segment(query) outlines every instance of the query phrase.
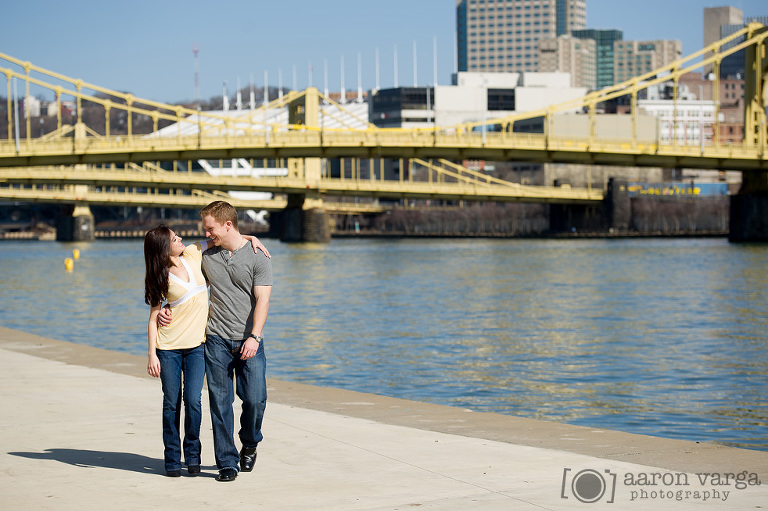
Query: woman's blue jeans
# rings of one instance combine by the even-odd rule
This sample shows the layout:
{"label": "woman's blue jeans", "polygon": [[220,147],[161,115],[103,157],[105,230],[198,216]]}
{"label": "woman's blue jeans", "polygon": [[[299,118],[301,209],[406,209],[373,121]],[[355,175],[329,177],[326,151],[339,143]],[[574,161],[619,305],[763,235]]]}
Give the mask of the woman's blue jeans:
{"label": "woman's blue jeans", "polygon": [[201,459],[200,431],[202,418],[201,395],[205,372],[205,350],[202,344],[196,348],[169,350],[156,350],[161,369],[160,376],[163,393],[163,434],[165,471],[181,470],[180,422],[182,401],[184,406],[184,430],[183,451],[186,465],[200,465]]}
{"label": "woman's blue jeans", "polygon": [[267,399],[266,378],[266,360],[263,340],[253,358],[244,361],[240,359],[240,349],[245,340],[231,340],[208,334],[206,338],[205,349],[206,370],[213,431],[214,449],[218,469],[232,468],[238,470],[240,456],[234,441],[234,413],[233,406],[235,394],[233,387],[233,377],[236,381],[236,393],[243,403],[240,421],[239,439],[243,447],[255,447],[262,439],[261,427]]}

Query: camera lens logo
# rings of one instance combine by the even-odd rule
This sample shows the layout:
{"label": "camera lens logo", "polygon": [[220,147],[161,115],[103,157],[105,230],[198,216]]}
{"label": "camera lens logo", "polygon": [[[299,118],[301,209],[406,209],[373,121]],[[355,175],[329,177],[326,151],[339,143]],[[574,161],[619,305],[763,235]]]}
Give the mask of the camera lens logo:
{"label": "camera lens logo", "polygon": [[606,499],[606,503],[613,503],[615,494],[615,489],[616,475],[608,470],[604,471],[607,476],[607,481],[605,476],[598,471],[593,469],[584,469],[578,472],[574,475],[571,475],[572,469],[566,467],[563,472],[561,491],[561,498],[567,499],[566,489],[570,489],[570,493],[579,501],[585,503],[592,503],[600,501],[607,494],[610,496]]}

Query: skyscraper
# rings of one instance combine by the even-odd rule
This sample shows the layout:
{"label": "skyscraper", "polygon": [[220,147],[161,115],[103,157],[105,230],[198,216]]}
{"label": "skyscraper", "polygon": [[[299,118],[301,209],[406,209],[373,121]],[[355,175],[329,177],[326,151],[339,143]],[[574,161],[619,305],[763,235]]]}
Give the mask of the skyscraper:
{"label": "skyscraper", "polygon": [[556,38],[544,39],[539,41],[539,72],[565,72],[570,73],[571,79],[570,86],[575,87],[584,87],[590,90],[596,89],[596,45],[593,39],[580,39],[567,35],[562,35]]}
{"label": "skyscraper", "polygon": [[623,33],[621,30],[609,29],[586,29],[572,31],[573,37],[581,39],[594,39],[596,46],[596,88],[600,89],[614,84],[614,42],[623,40]]}
{"label": "skyscraper", "polygon": [[704,8],[703,13],[704,24],[703,43],[705,47],[722,38],[720,27],[723,25],[739,25],[743,24],[743,13],[740,9],[730,6],[720,7]]}
{"label": "skyscraper", "polygon": [[[719,68],[719,74],[721,78],[738,79],[744,77],[745,51],[742,49],[722,59]],[[768,24],[768,16],[747,17],[742,23],[734,24],[724,24],[719,27],[720,30],[719,39],[727,37],[741,30],[750,23],[754,22],[759,23],[764,25]],[[721,46],[721,51],[731,48],[743,42],[746,39],[742,36]],[[709,66],[708,71],[714,71],[713,66]]]}
{"label": "skyscraper", "polygon": [[[703,43],[705,47],[736,31],[734,30],[728,33],[723,34],[721,27],[725,25],[729,26],[738,25],[740,29],[743,24],[743,13],[740,9],[730,6],[720,7],[704,8],[703,13]],[[712,64],[705,66],[705,74],[712,72]]]}
{"label": "skyscraper", "polygon": [[671,63],[681,58],[682,50],[682,43],[678,40],[657,40],[653,41],[617,41],[614,45],[614,83],[620,83],[640,75],[647,73]]}
{"label": "skyscraper", "polygon": [[586,27],[586,0],[457,0],[458,71],[498,72],[538,71],[538,40],[552,38]]}

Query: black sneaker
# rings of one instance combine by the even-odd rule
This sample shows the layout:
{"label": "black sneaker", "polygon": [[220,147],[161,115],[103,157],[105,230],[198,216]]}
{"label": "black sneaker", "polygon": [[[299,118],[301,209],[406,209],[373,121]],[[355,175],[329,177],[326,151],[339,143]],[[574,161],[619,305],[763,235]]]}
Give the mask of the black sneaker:
{"label": "black sneaker", "polygon": [[188,471],[189,475],[194,477],[200,474],[201,470],[201,469],[200,465],[189,465],[188,467]]}
{"label": "black sneaker", "polygon": [[166,476],[169,477],[181,477],[181,470],[168,470],[170,471],[166,471]]}

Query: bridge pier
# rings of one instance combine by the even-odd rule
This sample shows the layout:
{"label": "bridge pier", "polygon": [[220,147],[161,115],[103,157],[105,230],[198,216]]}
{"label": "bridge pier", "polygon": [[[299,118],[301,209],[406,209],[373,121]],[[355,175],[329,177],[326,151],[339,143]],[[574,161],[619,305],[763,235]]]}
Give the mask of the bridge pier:
{"label": "bridge pier", "polygon": [[288,195],[288,206],[282,211],[270,213],[270,233],[284,242],[301,242],[324,243],[329,242],[331,238],[329,216],[326,210],[322,208],[322,201],[314,199],[308,199],[303,195]]}
{"label": "bridge pier", "polygon": [[615,233],[623,233],[628,231],[631,219],[631,207],[627,180],[623,178],[610,177],[608,183],[605,197],[601,206],[592,206],[561,204],[554,204],[550,206],[550,231],[554,233],[598,232]]}
{"label": "bridge pier", "polygon": [[[288,158],[288,177],[299,180],[303,179],[307,186],[307,192],[300,194],[289,194],[287,206],[283,211],[270,214],[270,232],[284,242],[309,242],[322,243],[329,242],[331,238],[329,215],[323,207],[321,195],[316,191],[321,178],[321,158]],[[319,128],[319,91],[313,87],[309,87],[302,98],[292,101],[288,107],[289,124],[302,125],[311,128]]]}
{"label": "bridge pier", "polygon": [[607,231],[613,233],[626,233],[629,229],[631,218],[631,204],[629,194],[628,182],[626,178],[621,178],[611,177],[608,181],[607,188],[603,204],[603,208]]}
{"label": "bridge pier", "polygon": [[743,172],[742,185],[738,193],[730,197],[729,235],[729,241],[734,242],[768,241],[768,172],[764,171],[749,172]]}
{"label": "bridge pier", "polygon": [[[730,197],[729,231],[729,241],[734,242],[768,241],[768,171],[742,171],[742,184],[739,193]],[[767,146],[766,121],[766,91],[768,83],[768,57],[765,52],[764,42],[758,45],[751,45],[745,48],[744,105],[744,145],[751,148],[758,148],[760,155],[765,155]],[[767,31],[768,27],[756,23],[748,25],[749,32],[746,37],[750,38],[760,33]]]}
{"label": "bridge pier", "polygon": [[63,209],[62,213],[57,222],[56,241],[93,241],[95,237],[94,230],[94,217],[87,205],[79,205],[75,206],[68,206]]}

